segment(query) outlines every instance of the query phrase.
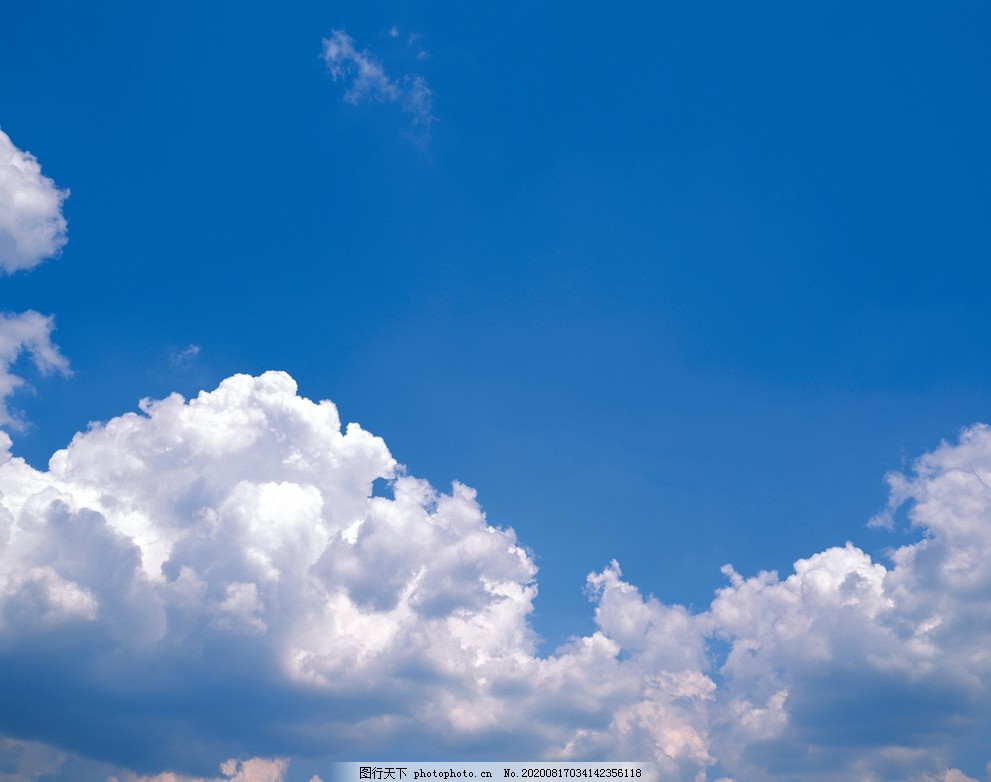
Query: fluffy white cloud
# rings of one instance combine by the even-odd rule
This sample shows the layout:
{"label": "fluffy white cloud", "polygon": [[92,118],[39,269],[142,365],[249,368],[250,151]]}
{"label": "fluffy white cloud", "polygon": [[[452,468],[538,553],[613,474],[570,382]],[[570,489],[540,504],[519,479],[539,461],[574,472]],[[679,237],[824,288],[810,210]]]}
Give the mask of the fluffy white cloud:
{"label": "fluffy white cloud", "polygon": [[889,569],[849,543],[795,563],[795,572],[783,581],[768,572],[746,580],[728,569],[732,584],[719,592],[709,615],[714,632],[732,645],[722,668],[725,680],[716,751],[724,762],[747,779],[803,778],[848,779],[874,774],[883,779],[905,779],[944,768],[964,745],[983,762],[991,751],[986,739],[991,700],[991,435],[989,428],[980,425],[965,431],[957,445],[944,444],[918,461],[911,476],[891,475],[891,511],[909,501],[911,524],[923,533],[922,540],[893,550]]}
{"label": "fluffy white cloud", "polygon": [[19,418],[6,407],[6,399],[25,383],[23,379],[11,370],[22,354],[26,353],[37,369],[43,373],[59,372],[69,374],[68,362],[51,340],[51,334],[54,328],[54,318],[30,310],[20,314],[0,313],[0,426],[11,425],[20,426]]}
{"label": "fluffy white cloud", "polygon": [[[335,406],[302,399],[287,374],[268,373],[260,377],[237,376],[188,402],[175,395],[80,434],[42,472],[7,454],[0,469],[0,729],[58,757],[113,764],[124,781],[212,778],[225,757],[256,758],[223,766],[224,781],[279,780],[286,767],[272,757],[656,759],[664,779],[965,780],[987,761],[991,632],[991,430],[979,426],[922,459],[913,475],[891,478],[894,506],[907,501],[923,539],[893,551],[888,567],[849,544],[802,559],[784,580],[767,572],[747,579],[727,567],[728,584],[702,614],[646,596],[624,580],[616,562],[588,578],[597,631],[538,657],[528,619],[536,592],[534,563],[512,531],[489,525],[471,489],[457,484],[443,494],[398,467],[382,440],[351,424],[342,431]],[[373,496],[372,483],[389,480],[392,497]]]}
{"label": "fluffy white cloud", "polygon": [[[683,609],[643,600],[612,567],[592,579],[603,630],[541,660],[527,621],[535,594],[535,566],[512,532],[488,525],[471,489],[457,484],[445,495],[399,470],[383,442],[352,423],[342,434],[335,406],[299,398],[288,375],[269,373],[258,378],[234,377],[187,403],[176,395],[82,433],[41,472],[8,455],[0,468],[0,681],[11,707],[0,713],[0,730],[22,734],[32,724],[32,739],[150,773],[166,768],[202,776],[223,757],[344,751],[367,754],[550,757],[650,756],[655,742],[672,769],[707,762],[704,705],[712,696],[695,619]],[[393,497],[372,497],[372,482],[390,479]],[[639,652],[627,660],[612,632]]]}
{"label": "fluffy white cloud", "polygon": [[[57,254],[66,242],[66,222],[61,211],[62,203],[69,193],[58,189],[52,180],[44,176],[37,161],[31,154],[18,149],[4,132],[0,131],[0,272],[13,272],[35,266],[47,257]],[[30,310],[21,314],[0,313],[0,426],[21,426],[19,419],[6,405],[6,401],[25,381],[13,372],[13,366],[25,352],[42,373],[56,371],[68,374],[68,363],[51,340],[55,319]]]}
{"label": "fluffy white cloud", "polygon": [[[388,75],[382,62],[367,50],[358,50],[354,40],[344,30],[334,30],[328,38],[323,39],[323,58],[333,79],[348,84],[344,99],[355,105],[363,101],[397,103],[411,116],[414,125],[425,130],[432,122],[433,93],[422,76],[406,74],[396,80]],[[394,37],[399,36],[393,27]]]}
{"label": "fluffy white cloud", "polygon": [[51,179],[43,175],[39,164],[34,156],[17,148],[6,134],[0,129],[0,270],[8,273],[33,267],[46,258],[57,254],[67,241],[66,233],[67,225],[62,212],[62,204],[69,191],[59,189]]}

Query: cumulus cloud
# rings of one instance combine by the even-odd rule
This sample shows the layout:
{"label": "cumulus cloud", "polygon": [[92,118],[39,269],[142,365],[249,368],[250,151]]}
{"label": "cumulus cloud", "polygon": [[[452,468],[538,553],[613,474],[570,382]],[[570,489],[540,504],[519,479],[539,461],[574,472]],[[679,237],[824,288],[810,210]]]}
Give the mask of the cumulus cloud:
{"label": "cumulus cloud", "polygon": [[[552,658],[538,658],[528,619],[535,594],[535,566],[512,532],[488,524],[472,490],[457,483],[444,494],[399,469],[382,440],[351,424],[342,433],[335,406],[301,399],[288,375],[271,372],[258,378],[236,377],[188,402],[175,395],[80,434],[40,472],[9,455],[0,467],[0,682],[9,706],[0,713],[0,731],[21,735],[31,725],[32,739],[148,774],[164,770],[203,776],[222,758],[316,753],[587,758],[646,753],[660,730],[672,768],[705,761],[704,706],[714,687],[705,675],[696,619],[683,610],[644,600],[611,567],[593,579],[602,624],[642,648],[637,661],[620,659],[621,644],[604,631],[577,640]],[[392,497],[371,496],[373,480],[392,480]],[[622,613],[638,604],[642,623],[625,629]],[[645,678],[647,659],[664,669]]]}
{"label": "cumulus cloud", "polygon": [[17,148],[6,134],[0,129],[0,270],[8,273],[36,266],[46,258],[57,255],[66,242],[67,223],[62,213],[62,204],[69,192],[59,189],[52,180],[42,174],[40,165],[34,156]]}
{"label": "cumulus cloud", "polygon": [[[323,58],[333,79],[348,85],[343,99],[354,105],[363,102],[398,103],[411,117],[411,122],[421,131],[425,133],[434,120],[432,112],[434,94],[422,76],[415,74],[405,74],[397,79],[390,77],[381,61],[366,49],[358,49],[353,38],[343,30],[334,30],[328,38],[323,39]],[[398,31],[394,26],[390,31],[390,37],[398,37]]]}
{"label": "cumulus cloud", "polygon": [[[0,130],[0,271],[9,273],[35,266],[47,257],[57,254],[66,242],[66,222],[61,211],[62,203],[69,193],[58,189],[52,180],[42,175],[40,165],[32,155],[17,148],[6,134]],[[19,314],[0,313],[0,426],[22,427],[23,423],[14,411],[7,407],[7,399],[26,382],[12,370],[24,353],[41,373],[59,372],[68,374],[68,363],[51,340],[54,318],[30,310]]]}
{"label": "cumulus cloud", "polygon": [[[79,434],[39,472],[6,451],[0,469],[0,731],[30,745],[41,763],[107,763],[121,782],[278,781],[289,757],[499,758],[656,760],[663,780],[965,780],[991,756],[987,715],[991,713],[991,429],[975,427],[921,459],[911,475],[891,477],[893,504],[906,503],[923,539],[894,550],[885,565],[849,543],[798,561],[792,574],[743,576],[731,569],[709,609],[699,613],[641,594],[613,562],[587,579],[597,630],[541,658],[528,620],[536,593],[536,567],[512,530],[489,524],[472,489],[456,483],[445,493],[404,472],[381,440],[352,423],[343,429],[333,404],[302,399],[289,375],[269,372],[259,377],[236,376],[188,401],[174,395]],[[377,479],[390,481],[391,497],[372,496]]]}
{"label": "cumulus cloud", "polygon": [[910,475],[891,475],[892,509],[908,502],[910,523],[924,534],[922,540],[893,550],[888,568],[849,543],[796,562],[795,572],[782,581],[772,572],[745,579],[727,568],[732,583],[718,593],[708,616],[714,632],[732,644],[721,670],[726,679],[716,752],[748,779],[804,778],[843,779],[873,774],[882,779],[904,779],[945,768],[960,748],[968,744],[986,757],[991,751],[986,739],[991,702],[991,471],[991,431],[983,425],[964,431],[958,444],[944,444],[918,461]]}

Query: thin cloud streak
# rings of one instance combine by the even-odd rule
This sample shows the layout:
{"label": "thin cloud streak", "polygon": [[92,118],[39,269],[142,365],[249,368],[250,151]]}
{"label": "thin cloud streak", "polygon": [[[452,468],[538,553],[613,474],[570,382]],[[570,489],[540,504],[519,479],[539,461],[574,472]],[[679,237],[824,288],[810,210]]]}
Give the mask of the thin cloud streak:
{"label": "thin cloud streak", "polygon": [[[425,133],[435,119],[432,113],[434,94],[423,77],[417,74],[406,74],[395,80],[388,75],[382,62],[366,49],[358,50],[354,40],[343,30],[334,30],[328,38],[323,39],[323,58],[333,80],[347,85],[343,99],[354,106],[362,102],[398,103],[406,113],[411,114],[411,123]],[[389,34],[395,38],[399,33],[393,28]]]}
{"label": "thin cloud streak", "polygon": [[174,367],[183,367],[188,366],[194,361],[201,351],[201,346],[196,344],[189,344],[183,348],[172,351],[169,356],[169,363]]}

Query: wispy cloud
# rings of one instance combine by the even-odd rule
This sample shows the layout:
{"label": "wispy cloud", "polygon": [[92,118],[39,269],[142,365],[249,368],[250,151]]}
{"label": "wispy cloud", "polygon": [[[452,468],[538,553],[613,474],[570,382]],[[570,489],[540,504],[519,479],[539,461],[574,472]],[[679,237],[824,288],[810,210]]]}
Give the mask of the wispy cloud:
{"label": "wispy cloud", "polygon": [[0,313],[0,426],[11,426],[23,429],[23,422],[18,414],[6,406],[7,399],[19,388],[25,384],[24,379],[13,372],[13,367],[22,354],[26,354],[37,369],[43,373],[59,372],[66,375],[70,373],[68,362],[51,340],[51,334],[54,329],[54,318],[31,310],[19,314]]}
{"label": "wispy cloud", "polygon": [[[397,104],[410,115],[412,124],[422,133],[426,132],[435,119],[432,113],[434,94],[423,77],[417,74],[404,74],[397,78],[390,77],[381,61],[366,49],[358,49],[353,38],[343,30],[334,30],[328,38],[323,39],[323,57],[333,79],[346,85],[344,100],[355,105],[364,101]],[[399,37],[398,29],[394,27],[390,30],[390,37]]]}
{"label": "wispy cloud", "polygon": [[182,348],[172,351],[169,356],[169,363],[174,367],[182,367],[190,365],[201,352],[201,346],[196,344],[190,344]]}
{"label": "wispy cloud", "polygon": [[[292,379],[283,373],[236,377],[188,402],[175,395],[80,434],[40,472],[15,459],[0,460],[0,687],[6,695],[0,730],[121,767],[139,755],[148,769],[209,778],[223,758],[280,755],[436,756],[656,760],[664,780],[701,780],[716,763],[725,780],[964,780],[954,754],[961,745],[990,758],[991,643],[991,429],[979,425],[920,459],[911,475],[891,479],[894,503],[912,502],[911,522],[924,536],[895,550],[885,565],[850,543],[802,558],[785,578],[768,572],[746,577],[726,567],[727,583],[700,613],[641,594],[613,563],[587,578],[597,629],[540,658],[528,619],[536,595],[535,564],[512,530],[489,525],[471,489],[456,483],[446,494],[404,473],[381,440],[352,424],[342,431],[335,406],[299,397]],[[392,497],[372,496],[372,482],[391,480]],[[278,761],[257,761],[254,770],[278,776]],[[113,730],[128,725],[126,748]]]}
{"label": "wispy cloud", "polygon": [[8,273],[23,269],[28,269],[57,254],[67,241],[67,224],[62,212],[62,204],[69,192],[58,188],[52,180],[41,173],[41,167],[34,156],[17,148],[6,133],[0,130],[0,270]]}

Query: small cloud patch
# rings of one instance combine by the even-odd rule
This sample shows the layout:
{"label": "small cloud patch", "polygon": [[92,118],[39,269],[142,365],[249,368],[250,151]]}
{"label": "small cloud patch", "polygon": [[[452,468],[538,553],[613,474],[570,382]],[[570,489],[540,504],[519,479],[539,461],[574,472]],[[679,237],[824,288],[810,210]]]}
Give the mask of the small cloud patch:
{"label": "small cloud patch", "polygon": [[[366,49],[358,49],[354,39],[343,30],[334,30],[329,37],[323,39],[323,58],[334,81],[345,85],[344,100],[353,105],[364,103],[380,103],[397,104],[410,116],[412,125],[425,137],[435,118],[432,113],[434,94],[424,78],[418,74],[405,73],[398,77],[390,76],[381,60]],[[394,26],[389,30],[389,37],[395,39],[401,36],[398,28]],[[426,53],[418,48],[417,59],[425,59]],[[412,35],[409,40],[409,47],[414,45],[415,39]]]}
{"label": "small cloud patch", "polygon": [[172,351],[169,357],[169,363],[174,367],[185,367],[190,365],[201,352],[201,346],[194,344],[190,344],[182,348]]}

